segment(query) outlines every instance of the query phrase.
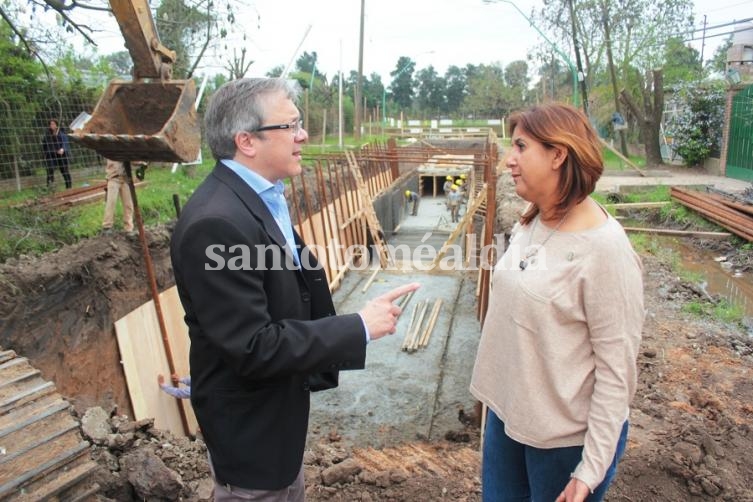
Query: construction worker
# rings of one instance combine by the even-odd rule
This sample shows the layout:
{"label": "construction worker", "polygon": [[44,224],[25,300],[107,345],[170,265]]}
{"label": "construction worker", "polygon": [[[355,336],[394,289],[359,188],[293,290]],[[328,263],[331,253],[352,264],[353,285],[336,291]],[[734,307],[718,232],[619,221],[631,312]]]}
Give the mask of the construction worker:
{"label": "construction worker", "polygon": [[411,215],[416,216],[417,214],[417,210],[420,198],[419,194],[409,190],[405,190],[406,204],[406,210],[411,203],[412,203]]}
{"label": "construction worker", "polygon": [[448,203],[451,214],[451,220],[453,223],[458,222],[458,217],[462,196],[459,189],[458,185],[453,184],[451,188],[450,192],[448,196]]}
{"label": "construction worker", "polygon": [[453,184],[453,177],[448,175],[447,177],[446,175],[445,181],[443,186],[443,190],[445,194],[446,198],[446,206],[449,210],[449,195],[451,191],[451,188]]}

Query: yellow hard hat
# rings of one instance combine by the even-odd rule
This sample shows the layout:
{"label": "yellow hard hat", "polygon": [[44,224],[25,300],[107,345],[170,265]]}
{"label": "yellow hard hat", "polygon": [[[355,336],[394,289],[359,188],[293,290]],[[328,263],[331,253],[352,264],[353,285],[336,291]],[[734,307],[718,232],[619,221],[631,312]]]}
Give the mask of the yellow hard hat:
{"label": "yellow hard hat", "polygon": [[467,178],[466,174],[461,174],[460,176],[461,180],[465,180]]}
{"label": "yellow hard hat", "polygon": [[453,180],[452,176],[448,176],[450,175],[446,176],[446,180],[450,180],[451,181]]}
{"label": "yellow hard hat", "polygon": [[460,180],[456,180],[455,183],[456,184],[459,186],[460,186],[464,183],[462,179],[458,179]]}
{"label": "yellow hard hat", "polygon": [[405,193],[406,196],[410,196],[411,194],[412,193],[408,190],[406,190]]}

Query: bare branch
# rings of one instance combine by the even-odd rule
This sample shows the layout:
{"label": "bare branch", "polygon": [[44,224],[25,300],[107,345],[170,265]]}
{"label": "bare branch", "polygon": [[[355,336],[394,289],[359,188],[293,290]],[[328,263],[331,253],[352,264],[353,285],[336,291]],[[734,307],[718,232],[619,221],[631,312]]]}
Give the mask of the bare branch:
{"label": "bare branch", "polygon": [[19,31],[5,11],[1,6],[0,9],[0,16],[9,26],[13,32],[18,36],[20,41],[26,48],[29,54],[35,57],[39,60],[43,67],[45,72],[49,78],[50,75],[49,70],[43,59],[39,56],[38,52],[32,49],[29,45],[27,41],[25,36]]}
{"label": "bare branch", "polygon": [[83,3],[73,0],[68,4],[65,3],[65,0],[43,0],[43,2],[56,11],[61,13],[64,11],[69,11],[78,8],[90,10],[102,11],[107,12],[111,12],[111,9],[108,7],[97,6],[91,4]]}

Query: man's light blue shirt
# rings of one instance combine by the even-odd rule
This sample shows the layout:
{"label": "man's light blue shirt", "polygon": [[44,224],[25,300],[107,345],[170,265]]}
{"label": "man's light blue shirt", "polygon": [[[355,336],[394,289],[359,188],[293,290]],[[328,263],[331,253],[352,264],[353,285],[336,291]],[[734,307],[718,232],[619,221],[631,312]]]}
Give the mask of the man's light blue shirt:
{"label": "man's light blue shirt", "polygon": [[[297,248],[296,248],[292,225],[284,195],[284,184],[281,180],[274,184],[267,180],[250,169],[231,159],[224,159],[220,161],[235,173],[253,190],[257,193],[270,211],[286,239],[286,243],[293,251],[296,263],[300,267],[300,262]],[[363,317],[359,315],[364,328],[367,344],[370,340],[370,333]]]}
{"label": "man's light blue shirt", "polygon": [[255,172],[239,163],[230,159],[224,159],[220,161],[235,173],[253,190],[258,194],[272,215],[286,240],[288,247],[292,250],[296,265],[300,266],[299,256],[295,241],[292,224],[284,194],[285,184],[281,181],[272,183]]}

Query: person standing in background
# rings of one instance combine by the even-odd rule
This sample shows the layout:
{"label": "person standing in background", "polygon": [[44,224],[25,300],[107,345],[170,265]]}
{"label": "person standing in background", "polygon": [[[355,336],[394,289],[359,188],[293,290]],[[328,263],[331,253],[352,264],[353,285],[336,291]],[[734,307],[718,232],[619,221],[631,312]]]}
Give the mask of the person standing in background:
{"label": "person standing in background", "polygon": [[471,393],[489,408],[482,446],[482,501],[487,502],[519,501],[600,502],[611,484],[627,443],[629,407],[637,386],[637,360],[644,318],[642,264],[620,224],[590,196],[604,169],[601,144],[586,115],[570,105],[547,103],[510,116],[511,143],[505,166],[512,172],[516,193],[530,204],[512,232],[510,243],[493,271],[493,283],[470,386]]}
{"label": "person standing in background", "polygon": [[449,201],[449,197],[452,190],[453,182],[453,177],[448,175],[447,177],[446,175],[445,181],[443,185],[443,191],[445,195],[445,201],[447,209],[450,209]]}
{"label": "person standing in background", "polygon": [[133,234],[134,230],[133,217],[134,207],[125,169],[123,162],[107,159],[105,170],[106,180],[107,184],[106,189],[106,197],[105,208],[102,226],[103,233],[108,233],[112,232],[116,207],[118,198],[121,200],[123,212],[123,229],[128,234]]}
{"label": "person standing in background", "polygon": [[47,188],[50,189],[54,182],[54,173],[56,169],[59,169],[63,177],[66,189],[72,188],[72,179],[69,170],[70,146],[67,134],[59,128],[57,119],[51,119],[48,127],[43,138],[42,144],[46,165],[46,175]]}

